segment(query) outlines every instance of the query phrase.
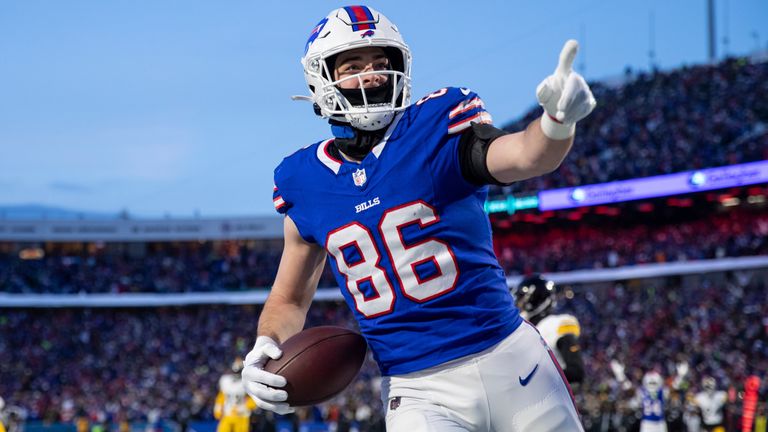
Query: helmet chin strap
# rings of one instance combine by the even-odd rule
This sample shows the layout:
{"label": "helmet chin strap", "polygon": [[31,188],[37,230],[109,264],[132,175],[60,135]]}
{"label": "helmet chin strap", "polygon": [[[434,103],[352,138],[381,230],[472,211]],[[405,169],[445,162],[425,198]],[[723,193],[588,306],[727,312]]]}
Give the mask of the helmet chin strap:
{"label": "helmet chin strap", "polygon": [[350,157],[357,160],[362,160],[369,154],[373,147],[381,141],[387,128],[383,128],[375,131],[367,131],[356,129],[347,124],[331,119],[329,121],[334,138],[335,136],[334,144],[341,152]]}

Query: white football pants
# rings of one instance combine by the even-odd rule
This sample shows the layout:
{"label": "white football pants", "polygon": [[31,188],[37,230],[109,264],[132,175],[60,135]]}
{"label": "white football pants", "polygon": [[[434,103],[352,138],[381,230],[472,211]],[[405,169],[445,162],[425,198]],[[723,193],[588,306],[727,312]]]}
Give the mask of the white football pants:
{"label": "white football pants", "polygon": [[667,432],[667,427],[665,421],[656,421],[642,420],[640,426],[640,432]]}
{"label": "white football pants", "polygon": [[382,398],[386,412],[386,427],[388,432],[433,432],[456,431],[512,432],[583,431],[568,385],[556,360],[534,327],[529,322],[523,322],[518,329],[497,345],[487,350],[418,372],[384,378],[382,382]]}

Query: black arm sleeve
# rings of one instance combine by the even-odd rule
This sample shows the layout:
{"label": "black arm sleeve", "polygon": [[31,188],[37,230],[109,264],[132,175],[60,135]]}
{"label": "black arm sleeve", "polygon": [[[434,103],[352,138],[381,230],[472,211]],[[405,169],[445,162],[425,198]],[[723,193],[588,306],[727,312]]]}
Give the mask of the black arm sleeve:
{"label": "black arm sleeve", "polygon": [[489,147],[493,140],[509,133],[488,124],[482,124],[474,123],[471,127],[464,131],[460,139],[458,152],[459,160],[463,177],[470,183],[480,186],[489,184],[502,186],[508,184],[497,181],[488,170],[486,160]]}
{"label": "black arm sleeve", "polygon": [[557,341],[557,348],[565,362],[564,374],[570,383],[574,383],[583,381],[584,375],[584,368],[583,361],[581,357],[580,347],[576,336],[572,334],[566,334]]}

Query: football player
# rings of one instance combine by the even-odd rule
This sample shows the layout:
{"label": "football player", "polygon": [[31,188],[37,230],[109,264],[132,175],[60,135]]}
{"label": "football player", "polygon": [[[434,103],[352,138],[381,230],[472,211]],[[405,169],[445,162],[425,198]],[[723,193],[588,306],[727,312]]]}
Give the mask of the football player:
{"label": "football player", "polygon": [[551,314],[555,307],[557,298],[556,287],[553,281],[543,279],[540,275],[531,275],[523,279],[517,286],[514,293],[518,307],[522,316],[536,326],[542,337],[552,350],[570,383],[577,383],[582,381],[584,376],[584,366],[579,346],[580,326],[578,320],[571,314]]}
{"label": "football player", "polygon": [[695,405],[700,409],[702,422],[704,429],[709,432],[724,432],[724,417],[723,410],[727,400],[727,393],[721,390],[717,390],[716,380],[712,377],[708,376],[703,378],[702,383],[702,391],[697,393],[694,398]]}
{"label": "football player", "polygon": [[[662,375],[657,370],[650,370],[643,375],[641,385],[631,403],[632,407],[641,411],[640,432],[667,432],[667,420],[665,414],[665,401],[669,400],[670,388],[665,385]],[[610,364],[616,380],[627,390],[632,388],[632,383],[628,380],[624,371],[625,366],[616,360],[611,360]],[[678,390],[689,370],[688,363],[683,362],[676,365],[676,375],[671,385],[674,390]]]}
{"label": "football player", "polygon": [[251,398],[247,397],[240,374],[243,368],[243,359],[238,357],[234,361],[231,367],[232,373],[223,374],[219,381],[219,391],[216,398],[214,408],[214,416],[219,422],[217,428],[217,432],[248,432],[250,427],[250,418],[251,412],[257,407]]}
{"label": "football player", "polygon": [[5,407],[5,403],[4,399],[0,396],[0,432],[6,432],[6,429],[4,425],[5,420],[4,418],[3,411]]}
{"label": "football player", "polygon": [[285,158],[275,171],[274,206],[284,218],[284,249],[276,278],[259,319],[256,343],[246,357],[243,375],[248,392],[262,408],[285,414],[294,410],[286,402],[285,378],[262,370],[267,359],[281,357],[280,343],[301,330],[327,256],[342,293],[357,320],[383,376],[382,391],[388,431],[466,430],[523,431],[583,431],[566,380],[533,326],[519,316],[492,247],[490,224],[483,208],[488,184],[506,184],[554,171],[573,145],[575,124],[591,112],[596,103],[584,79],[571,69],[578,45],[574,40],[565,43],[556,71],[539,85],[536,93],[545,113],[521,132],[511,133],[495,128],[480,96],[464,87],[441,88],[411,103],[411,53],[397,27],[384,14],[363,5],[335,9],[311,30],[301,62],[315,113],[330,121],[332,137],[308,146]]}

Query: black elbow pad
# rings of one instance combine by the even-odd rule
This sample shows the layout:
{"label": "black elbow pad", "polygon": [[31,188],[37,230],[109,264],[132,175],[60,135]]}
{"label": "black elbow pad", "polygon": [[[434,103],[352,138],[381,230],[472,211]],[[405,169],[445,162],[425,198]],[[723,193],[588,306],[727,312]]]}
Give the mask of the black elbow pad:
{"label": "black elbow pad", "polygon": [[557,349],[565,363],[564,373],[568,381],[572,383],[582,382],[584,378],[584,366],[581,354],[580,347],[578,343],[578,338],[572,334],[566,334],[557,341]]}
{"label": "black elbow pad", "polygon": [[463,177],[470,183],[480,186],[489,184],[502,186],[507,185],[496,180],[490,173],[486,162],[489,145],[497,138],[509,133],[490,124],[473,123],[471,127],[464,131],[460,139],[458,153],[459,161]]}

